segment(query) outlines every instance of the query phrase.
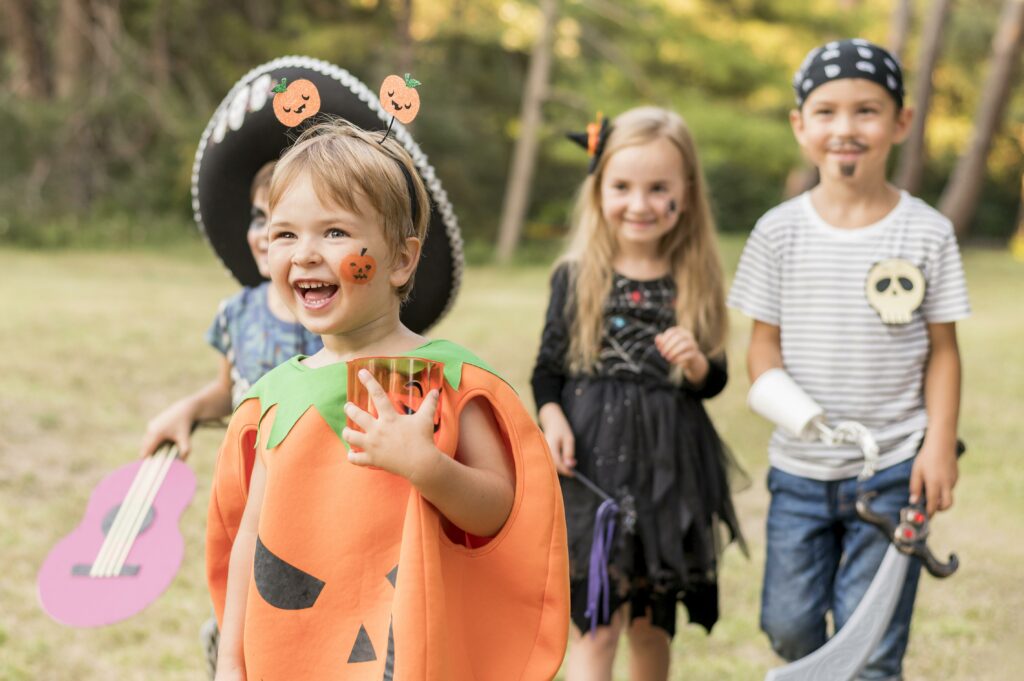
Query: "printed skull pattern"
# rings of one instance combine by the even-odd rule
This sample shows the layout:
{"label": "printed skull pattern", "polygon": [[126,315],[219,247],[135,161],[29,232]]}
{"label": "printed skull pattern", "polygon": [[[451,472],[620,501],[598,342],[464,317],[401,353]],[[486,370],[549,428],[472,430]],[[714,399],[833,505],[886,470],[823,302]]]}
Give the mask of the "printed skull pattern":
{"label": "printed skull pattern", "polygon": [[903,259],[893,258],[880,261],[870,269],[865,286],[865,293],[869,303],[879,314],[885,324],[905,324],[910,322],[914,311],[918,309],[923,302],[926,286],[925,279],[920,269],[912,263]]}
{"label": "printed skull pattern", "polygon": [[875,82],[887,90],[896,102],[899,109],[903,107],[904,92],[902,72],[897,60],[885,49],[862,39],[850,39],[828,43],[811,51],[795,74],[793,81],[797,107],[800,108],[813,90],[823,84],[841,78],[861,78]]}

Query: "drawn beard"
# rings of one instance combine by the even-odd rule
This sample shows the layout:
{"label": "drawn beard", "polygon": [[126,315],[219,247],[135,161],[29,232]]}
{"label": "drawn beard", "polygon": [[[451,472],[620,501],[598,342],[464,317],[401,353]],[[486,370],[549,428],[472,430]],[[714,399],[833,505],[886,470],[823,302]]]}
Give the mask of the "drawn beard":
{"label": "drawn beard", "polygon": [[[861,152],[866,151],[868,146],[854,139],[843,139],[836,143],[828,145],[828,151],[835,151],[851,149]],[[840,172],[843,177],[850,177],[854,176],[857,166],[857,162],[852,163],[842,163],[839,168]]]}

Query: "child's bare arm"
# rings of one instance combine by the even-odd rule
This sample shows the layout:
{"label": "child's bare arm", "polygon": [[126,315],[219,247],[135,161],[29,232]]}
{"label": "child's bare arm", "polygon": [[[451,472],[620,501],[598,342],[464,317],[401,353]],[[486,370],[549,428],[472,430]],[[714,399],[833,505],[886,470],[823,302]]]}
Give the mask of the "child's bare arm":
{"label": "child's bare arm", "polygon": [[164,442],[170,440],[178,446],[180,455],[184,460],[191,452],[191,432],[194,423],[228,416],[232,412],[230,365],[226,358],[222,357],[217,378],[195,392],[180,399],[166,408],[149,422],[140,447],[140,456],[149,456]]}
{"label": "child's bare arm", "polygon": [[958,467],[956,453],[957,429],[960,397],[961,367],[954,323],[928,324],[930,348],[924,379],[924,392],[928,423],[924,441],[913,467],[910,486],[910,500],[914,504],[923,492],[926,498],[928,515],[946,510],[953,505],[953,489],[958,479]]}
{"label": "child's bare arm", "polygon": [[747,354],[748,373],[751,383],[767,370],[774,368],[783,368],[780,327],[760,321],[754,319],[751,335],[751,339]]}
{"label": "child's bare arm", "polygon": [[373,465],[406,478],[450,521],[464,531],[482,537],[493,536],[501,529],[511,509],[514,492],[514,473],[511,461],[489,408],[481,406],[476,399],[465,406],[460,417],[460,430],[457,460],[450,458],[438,449],[433,442],[433,420],[438,398],[436,391],[432,391],[415,414],[401,415],[397,413],[379,384],[365,371],[360,376],[380,415],[376,418],[350,403],[345,406],[346,413],[363,431],[346,428],[342,435],[349,444],[362,450],[349,452],[349,461],[358,465]]}
{"label": "child's bare arm", "polygon": [[255,551],[259,517],[265,491],[266,471],[258,455],[254,463],[249,492],[237,535],[232,547],[229,565],[225,605],[218,651],[217,681],[245,680],[243,645],[243,632],[248,589]]}
{"label": "child's bare arm", "polygon": [[487,537],[497,534],[509,516],[514,496],[514,468],[511,453],[507,452],[491,410],[486,400],[479,398],[469,402],[461,412],[459,442],[455,460],[444,455],[434,458],[432,466],[424,467],[411,481],[425,498],[433,503],[444,516],[458,527],[476,536]]}

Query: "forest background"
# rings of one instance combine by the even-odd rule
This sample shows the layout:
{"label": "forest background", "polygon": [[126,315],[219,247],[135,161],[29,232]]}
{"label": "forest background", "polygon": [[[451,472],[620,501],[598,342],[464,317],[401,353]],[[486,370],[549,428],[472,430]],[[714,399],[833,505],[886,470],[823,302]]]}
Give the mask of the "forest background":
{"label": "forest background", "polygon": [[323,0],[0,0],[0,236],[4,243],[37,247],[142,245],[196,238],[188,196],[192,160],[201,132],[229,88],[253,66],[284,54],[301,54],[336,62],[375,88],[385,74],[410,71],[420,82],[424,108],[410,129],[437,169],[460,217],[471,259],[549,257],[566,228],[570,203],[585,166],[585,156],[563,133],[582,129],[598,110],[610,116],[644,102],[675,108],[689,121],[701,149],[720,227],[725,232],[746,232],[766,209],[814,180],[802,164],[786,118],[792,105],[791,76],[809,48],[830,39],[859,35],[892,48],[905,62],[909,98],[923,124],[893,159],[893,178],[954,218],[959,233],[972,241],[1005,244],[1020,223],[1024,142],[1024,101],[1018,85],[1024,0],[552,0],[358,0],[348,3]]}

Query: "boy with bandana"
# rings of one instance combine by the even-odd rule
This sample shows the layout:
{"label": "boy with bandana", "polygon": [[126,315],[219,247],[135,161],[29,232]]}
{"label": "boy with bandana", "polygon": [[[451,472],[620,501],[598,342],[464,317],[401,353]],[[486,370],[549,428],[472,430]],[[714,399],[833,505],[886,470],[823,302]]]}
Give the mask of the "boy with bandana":
{"label": "boy with bandana", "polygon": [[[879,530],[857,519],[854,503],[859,493],[875,490],[872,509],[894,518],[901,507],[925,499],[928,515],[950,508],[957,476],[956,442],[961,370],[954,323],[970,314],[962,266],[952,226],[943,215],[886,181],[886,163],[893,145],[905,139],[913,112],[904,106],[900,64],[886,50],[861,39],[834,41],[811,51],[793,80],[797,108],[789,114],[793,132],[805,157],[819,169],[820,183],[813,189],[770,210],[758,221],[745,246],[728,303],[754,319],[747,365],[752,382],[769,370],[784,371],[823,409],[826,425],[853,420],[867,427],[880,448],[876,474],[858,481],[865,459],[857,446],[804,441],[777,427],[769,444],[769,507],[761,624],[777,653],[789,661],[803,657],[827,642],[826,613],[831,609],[837,630],[843,626],[865,593],[889,544]],[[859,678],[875,680],[900,680],[920,566],[913,561],[891,623]]]}

